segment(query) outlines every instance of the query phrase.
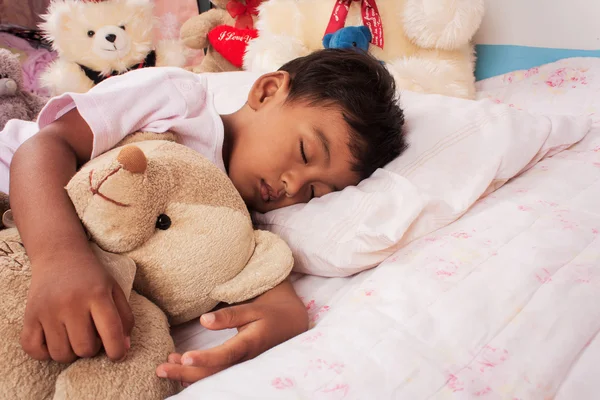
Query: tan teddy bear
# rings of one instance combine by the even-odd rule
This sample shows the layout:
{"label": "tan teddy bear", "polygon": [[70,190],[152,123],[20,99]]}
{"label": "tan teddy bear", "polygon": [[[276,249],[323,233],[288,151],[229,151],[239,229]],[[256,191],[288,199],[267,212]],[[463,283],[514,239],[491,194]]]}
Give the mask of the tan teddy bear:
{"label": "tan teddy bear", "polygon": [[258,35],[254,26],[258,13],[257,8],[262,0],[210,0],[215,8],[191,18],[184,23],[180,31],[180,38],[187,47],[195,49],[206,49],[206,53],[201,63],[188,69],[196,73],[209,72],[221,72],[242,70],[243,58],[248,43]]}
{"label": "tan teddy bear", "polygon": [[249,214],[240,196],[226,175],[197,152],[171,141],[147,140],[114,149],[87,163],[72,179],[66,189],[84,226],[91,237],[90,245],[124,290],[129,299],[135,319],[130,350],[124,362],[112,363],[104,354],[69,364],[34,361],[18,345],[31,273],[30,265],[16,228],[0,231],[0,338],[0,388],[3,399],[162,399],[175,393],[179,385],[156,377],[155,370],[175,348],[169,333],[169,323],[176,324],[196,318],[221,302],[234,303],[255,297],[284,280],[292,268],[293,260],[290,249],[280,238],[268,232],[254,230]]}

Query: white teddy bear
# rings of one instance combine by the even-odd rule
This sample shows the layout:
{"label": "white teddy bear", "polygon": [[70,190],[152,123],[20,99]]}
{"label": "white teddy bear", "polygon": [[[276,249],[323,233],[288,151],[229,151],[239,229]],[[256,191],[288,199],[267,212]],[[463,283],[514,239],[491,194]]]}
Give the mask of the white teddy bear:
{"label": "white teddy bear", "polygon": [[42,85],[50,90],[52,95],[57,95],[67,92],[85,92],[108,77],[121,74],[133,69],[156,66],[184,66],[187,58],[185,47],[179,40],[164,40],[155,44],[153,38],[154,21],[152,0],[52,0],[40,28],[52,44],[59,57],[41,76]]}
{"label": "white teddy bear", "polygon": [[368,51],[375,57],[384,62],[394,77],[399,88],[428,93],[435,93],[458,97],[471,98],[475,97],[474,50],[471,41],[483,18],[484,0],[269,0],[261,4],[257,23],[258,37],[249,43],[244,60],[244,69],[261,73],[274,71],[286,62],[323,48],[324,34],[335,32],[343,27],[364,25],[370,28],[372,39]]}

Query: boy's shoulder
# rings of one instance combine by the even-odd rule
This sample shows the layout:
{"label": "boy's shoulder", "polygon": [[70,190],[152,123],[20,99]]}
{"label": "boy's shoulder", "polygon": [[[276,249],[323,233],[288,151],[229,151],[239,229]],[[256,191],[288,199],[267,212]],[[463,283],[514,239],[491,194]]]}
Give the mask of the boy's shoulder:
{"label": "boy's shoulder", "polygon": [[181,68],[173,67],[150,67],[130,71],[122,75],[111,77],[94,88],[89,92],[99,94],[105,92],[113,93],[117,90],[121,96],[127,96],[133,98],[137,101],[148,100],[155,97],[175,99],[183,97],[186,103],[193,102],[204,101],[208,88],[207,78]]}
{"label": "boy's shoulder", "polygon": [[[113,84],[122,83],[128,84],[132,83],[138,86],[143,86],[144,84],[159,85],[170,82],[189,82],[190,85],[199,84],[206,86],[206,79],[203,75],[194,73],[185,69],[176,67],[150,67],[148,68],[143,68],[130,71],[122,75],[112,77]],[[186,88],[185,84],[182,89]],[[143,93],[139,93],[139,95],[143,95]]]}

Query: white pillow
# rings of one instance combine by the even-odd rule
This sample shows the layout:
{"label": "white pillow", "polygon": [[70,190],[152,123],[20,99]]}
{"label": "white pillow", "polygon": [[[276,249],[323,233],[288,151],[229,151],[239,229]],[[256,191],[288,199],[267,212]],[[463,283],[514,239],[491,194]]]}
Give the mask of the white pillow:
{"label": "white pillow", "polygon": [[203,74],[207,78],[208,87],[208,91],[212,93],[215,106],[219,114],[229,114],[234,112],[241,108],[245,103],[252,85],[260,75],[256,73],[243,71],[236,71],[234,72],[210,73]]}
{"label": "white pillow", "polygon": [[[591,121],[587,117],[547,116],[535,115],[487,100],[475,101],[441,96],[402,92],[401,102],[406,118],[406,130],[410,147],[403,155],[357,186],[302,204],[254,216],[260,228],[277,233],[290,245],[295,255],[295,271],[324,276],[347,276],[375,266],[384,260],[400,246],[440,228],[459,218],[481,196],[498,188],[512,177],[528,168],[545,156],[557,152],[582,139],[590,129]],[[215,101],[219,110],[233,111],[241,106],[256,75],[245,73],[228,73],[229,76],[214,77]]]}

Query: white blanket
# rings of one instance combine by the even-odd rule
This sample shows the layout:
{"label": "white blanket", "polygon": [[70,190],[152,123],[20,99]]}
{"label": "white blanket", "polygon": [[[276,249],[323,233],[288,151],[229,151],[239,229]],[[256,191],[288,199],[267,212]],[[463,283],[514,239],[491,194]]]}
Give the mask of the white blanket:
{"label": "white blanket", "polygon": [[[436,398],[535,399],[596,399],[599,373],[596,363],[600,358],[600,218],[600,59],[570,59],[525,72],[515,73],[481,82],[479,95],[536,112],[590,114],[594,119],[594,128],[582,142],[542,162],[480,201],[456,222],[406,246],[375,269],[350,278],[300,277],[295,284],[309,311],[313,329],[257,358],[194,384],[172,399],[343,399],[417,399]],[[180,351],[212,347],[236,332],[208,333],[193,322],[173,330]]]}

